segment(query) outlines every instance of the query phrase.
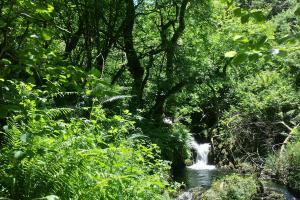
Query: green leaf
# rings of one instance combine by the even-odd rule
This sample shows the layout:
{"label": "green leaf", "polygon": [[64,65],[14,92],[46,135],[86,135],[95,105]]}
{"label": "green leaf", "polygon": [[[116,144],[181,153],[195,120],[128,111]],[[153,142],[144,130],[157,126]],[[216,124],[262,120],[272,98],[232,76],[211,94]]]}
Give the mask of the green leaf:
{"label": "green leaf", "polygon": [[300,7],[298,7],[294,13],[296,16],[300,16]]}
{"label": "green leaf", "polygon": [[295,34],[294,33],[294,38],[298,40],[300,40],[300,33],[299,32]]}
{"label": "green leaf", "polygon": [[3,129],[7,134],[9,132],[9,128],[6,124],[4,127],[3,125]]}
{"label": "green leaf", "polygon": [[34,76],[31,76],[25,80],[29,83],[35,84],[36,82]]}
{"label": "green leaf", "polygon": [[48,8],[47,9],[49,13],[52,13],[54,11],[54,7],[52,5],[48,4]]}
{"label": "green leaf", "polygon": [[280,50],[275,48],[273,49],[271,49],[270,52],[272,55],[276,55],[279,54]]}
{"label": "green leaf", "polygon": [[0,19],[0,28],[4,28],[7,24],[6,22]]}
{"label": "green leaf", "polygon": [[249,42],[248,38],[245,37],[240,35],[236,35],[233,39],[235,41],[239,42],[240,43],[244,43],[245,44]]}
{"label": "green leaf", "polygon": [[265,16],[262,11],[256,11],[252,13],[251,12],[251,16],[258,22],[262,22],[266,20]]}
{"label": "green leaf", "polygon": [[19,151],[14,151],[14,157],[15,159],[20,160],[25,157],[25,153],[23,151],[17,150]]}
{"label": "green leaf", "polygon": [[288,33],[287,35],[286,35],[279,39],[278,43],[281,44],[282,44],[288,41],[291,37]]}
{"label": "green leaf", "polygon": [[262,46],[268,41],[268,37],[265,35],[261,35],[258,39],[255,45],[256,48],[258,48]]}
{"label": "green leaf", "polygon": [[26,69],[25,70],[29,75],[33,75],[34,73],[32,69],[31,68],[33,67],[28,66],[24,68]]}
{"label": "green leaf", "polygon": [[244,53],[240,53],[242,54],[239,54],[234,58],[233,63],[237,65],[242,63],[246,61],[248,58],[248,56]]}
{"label": "green leaf", "polygon": [[92,68],[90,72],[90,74],[92,74],[96,77],[100,77],[101,75],[100,71],[98,69],[94,68]]}
{"label": "green leaf", "polygon": [[51,200],[57,200],[60,198],[58,196],[54,195],[49,195],[45,197],[42,199]]}
{"label": "green leaf", "polygon": [[248,22],[249,20],[249,16],[247,13],[245,16],[244,14],[241,18],[241,23],[244,24]]}
{"label": "green leaf", "polygon": [[39,36],[35,34],[33,34],[29,36],[31,37],[29,38],[39,39]]}
{"label": "green leaf", "polygon": [[43,39],[47,41],[51,40],[52,36],[51,38],[50,34],[45,31],[43,31],[42,34]]}
{"label": "green leaf", "polygon": [[285,49],[281,49],[283,48],[279,49],[279,54],[277,55],[284,57],[286,57],[288,55],[288,51]]}
{"label": "green leaf", "polygon": [[243,38],[243,36],[241,35],[237,35],[235,36],[234,36],[233,40],[236,41]]}
{"label": "green leaf", "polygon": [[230,52],[226,52],[225,55],[226,58],[231,58],[236,56],[237,52],[235,51],[228,51]]}
{"label": "green leaf", "polygon": [[8,110],[4,105],[0,105],[0,111],[1,109],[0,116],[1,119],[7,117],[8,111]]}
{"label": "green leaf", "polygon": [[260,55],[259,53],[254,53],[250,54],[248,58],[249,58],[249,61],[257,61],[255,60],[259,59]]}
{"label": "green leaf", "polygon": [[20,140],[25,143],[28,141],[29,134],[25,133],[24,135],[23,133],[20,137]]}
{"label": "green leaf", "polygon": [[12,64],[10,60],[4,58],[2,60],[1,58],[1,62],[5,65],[9,65]]}
{"label": "green leaf", "polygon": [[235,16],[240,17],[242,14],[241,8],[236,8],[233,12]]}

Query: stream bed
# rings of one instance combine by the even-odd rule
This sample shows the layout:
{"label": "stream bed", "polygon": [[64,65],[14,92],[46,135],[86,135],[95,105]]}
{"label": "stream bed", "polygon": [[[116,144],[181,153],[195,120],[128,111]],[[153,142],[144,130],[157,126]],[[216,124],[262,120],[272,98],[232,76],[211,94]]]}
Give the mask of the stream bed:
{"label": "stream bed", "polygon": [[[174,177],[175,181],[185,184],[185,192],[182,194],[187,196],[179,199],[192,200],[192,195],[189,191],[189,189],[195,188],[200,186],[204,188],[209,188],[211,185],[214,179],[232,173],[232,170],[223,170],[217,168],[213,165],[208,165],[208,157],[210,146],[211,145],[207,143],[203,144],[199,144],[195,141],[191,141],[191,147],[195,150],[197,154],[196,159],[193,165],[184,168],[173,172]],[[300,199],[292,195],[285,186],[268,181],[268,182],[264,183],[264,188],[269,191],[274,191],[283,194],[286,200],[296,200]],[[263,199],[265,198],[260,198]]]}
{"label": "stream bed", "polygon": [[[222,170],[218,169],[208,170],[207,169],[201,170],[196,170],[188,168],[185,168],[174,172],[174,176],[176,181],[185,184],[185,191],[187,191],[190,189],[195,188],[200,186],[205,188],[209,188],[211,185],[214,179],[216,179],[219,177],[232,173],[232,171],[228,170]],[[264,188],[270,191],[273,191],[278,192],[284,194],[285,199],[288,200],[300,200],[300,199],[295,197],[285,186],[269,181],[265,183],[264,184]]]}

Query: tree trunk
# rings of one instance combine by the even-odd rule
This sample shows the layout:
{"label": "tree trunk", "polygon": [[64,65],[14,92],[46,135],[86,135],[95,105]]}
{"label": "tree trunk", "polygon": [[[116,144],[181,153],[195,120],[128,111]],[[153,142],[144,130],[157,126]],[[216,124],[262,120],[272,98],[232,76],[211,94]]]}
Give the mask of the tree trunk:
{"label": "tree trunk", "polygon": [[67,59],[67,58],[76,47],[79,41],[80,37],[83,33],[83,23],[81,19],[79,19],[78,29],[71,37],[66,43],[65,51],[64,54],[64,58]]}
{"label": "tree trunk", "polygon": [[[164,24],[162,17],[161,20],[161,27],[160,34],[162,43],[166,56],[166,79],[164,83],[164,89],[159,89],[155,100],[155,104],[152,110],[152,114],[155,119],[160,120],[162,119],[167,98],[168,98],[172,95],[180,91],[185,85],[187,81],[182,81],[174,85],[173,80],[174,82],[173,74],[174,76],[174,59],[178,40],[182,35],[184,31],[185,27],[185,15],[188,4],[190,0],[182,0],[180,7],[178,5],[179,12],[177,12],[177,21],[171,20]],[[168,31],[172,26],[174,30],[172,37],[168,40]],[[178,24],[177,28],[174,28],[176,23]]]}
{"label": "tree trunk", "polygon": [[144,73],[144,68],[142,67],[137,55],[133,42],[133,29],[135,21],[135,13],[134,0],[126,0],[126,15],[124,23],[123,34],[124,42],[125,50],[124,48],[127,58],[127,65],[130,73],[131,73],[133,80],[132,91],[132,95],[134,95],[134,99],[133,97],[131,104],[131,107],[136,108],[140,107],[143,97],[142,85]]}

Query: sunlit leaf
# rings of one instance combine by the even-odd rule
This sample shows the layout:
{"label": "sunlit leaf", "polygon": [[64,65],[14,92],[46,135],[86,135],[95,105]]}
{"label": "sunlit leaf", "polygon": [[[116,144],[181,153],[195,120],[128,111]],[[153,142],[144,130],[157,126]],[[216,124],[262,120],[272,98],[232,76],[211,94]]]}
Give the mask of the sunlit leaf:
{"label": "sunlit leaf", "polygon": [[40,37],[38,35],[34,34],[33,34],[29,36],[32,38],[37,39]]}
{"label": "sunlit leaf", "polygon": [[25,157],[25,153],[23,151],[17,150],[19,151],[14,151],[14,157],[15,159],[20,160]]}
{"label": "sunlit leaf", "polygon": [[60,199],[58,196],[54,195],[49,195],[45,197],[44,198],[44,199],[49,200],[56,200]]}
{"label": "sunlit leaf", "polygon": [[236,35],[233,39],[235,41],[240,39],[244,37],[240,35]]}
{"label": "sunlit leaf", "polygon": [[231,58],[236,56],[237,52],[235,51],[228,51],[230,52],[226,52],[224,56],[227,58]]}
{"label": "sunlit leaf", "polygon": [[27,142],[28,134],[24,133],[26,134],[22,134],[20,137],[20,140],[25,143]]}
{"label": "sunlit leaf", "polygon": [[12,64],[10,60],[3,58],[2,60],[1,58],[1,63],[5,64],[3,65],[8,65]]}
{"label": "sunlit leaf", "polygon": [[270,52],[272,55],[276,55],[279,54],[280,50],[279,52],[279,49],[273,48],[275,49],[271,49]]}
{"label": "sunlit leaf", "polygon": [[45,31],[43,31],[42,34],[43,39],[47,41],[51,40],[52,36],[51,38],[50,34]]}
{"label": "sunlit leaf", "polygon": [[48,4],[48,9],[47,9],[49,13],[53,12],[54,11],[54,7],[52,5]]}

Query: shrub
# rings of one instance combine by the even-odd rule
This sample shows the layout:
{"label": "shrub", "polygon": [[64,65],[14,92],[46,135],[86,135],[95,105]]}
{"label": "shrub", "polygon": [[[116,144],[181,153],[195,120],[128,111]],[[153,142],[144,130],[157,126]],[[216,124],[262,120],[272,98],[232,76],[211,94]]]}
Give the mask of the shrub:
{"label": "shrub", "polygon": [[116,115],[108,119],[101,108],[94,107],[90,119],[82,118],[73,118],[67,121],[61,120],[54,120],[47,116],[41,114],[36,110],[32,110],[25,120],[20,120],[20,116],[16,115],[5,129],[8,142],[0,152],[0,197],[15,199],[26,199],[52,197],[64,199],[168,199],[168,192],[173,192],[172,188],[166,180],[168,176],[169,164],[159,159],[159,148],[155,145],[147,144],[138,138],[128,134],[133,128],[133,122],[128,119],[128,111],[122,116]]}
{"label": "shrub", "polygon": [[[289,172],[287,178],[287,184],[289,187],[290,188],[300,193],[300,138],[298,141],[289,145],[287,151],[289,163]],[[298,138],[300,135],[300,134],[298,134]]]}
{"label": "shrub", "polygon": [[145,120],[141,124],[142,129],[145,135],[146,135],[150,138],[151,142],[156,144],[160,147],[162,156],[163,159],[171,161],[174,167],[181,167],[185,165],[185,159],[188,159],[190,156],[190,149],[188,143],[191,137],[190,133],[185,126],[179,123],[173,123],[172,125],[160,124],[149,122]]}
{"label": "shrub", "polygon": [[298,106],[299,104],[298,99],[299,95],[295,90],[292,83],[285,77],[277,72],[269,71],[265,71],[253,76],[248,77],[243,83],[238,82],[235,92],[235,100],[237,104],[232,106],[223,116],[220,121],[219,128],[215,133],[215,152],[220,152],[218,156],[218,160],[224,162],[236,162],[240,159],[245,162],[249,162],[259,164],[263,161],[261,158],[266,156],[279,146],[285,139],[283,132],[288,132],[286,125],[290,125],[299,112]]}
{"label": "shrub", "polygon": [[234,174],[233,175],[229,175],[222,178],[221,179],[214,182],[213,183],[211,187],[204,195],[204,199],[209,200],[248,200],[256,194],[256,182],[254,178],[252,177],[244,177]]}
{"label": "shrub", "polygon": [[292,130],[293,132],[292,133],[294,140],[290,141],[287,146],[283,151],[278,152],[274,155],[270,155],[267,160],[265,170],[276,178],[278,179],[278,181],[286,185],[295,192],[300,193],[300,133],[299,129],[296,127]]}

